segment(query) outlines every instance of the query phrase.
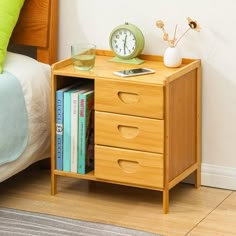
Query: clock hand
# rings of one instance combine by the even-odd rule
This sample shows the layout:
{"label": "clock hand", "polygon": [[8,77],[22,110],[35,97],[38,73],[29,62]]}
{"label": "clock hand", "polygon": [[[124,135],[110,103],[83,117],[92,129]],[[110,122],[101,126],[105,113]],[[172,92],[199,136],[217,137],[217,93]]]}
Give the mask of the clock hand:
{"label": "clock hand", "polygon": [[127,45],[125,45],[126,49],[130,52],[130,50]]}
{"label": "clock hand", "polygon": [[126,49],[125,51],[126,47],[128,49],[126,44],[127,38],[127,34],[125,35],[124,44],[124,54],[126,54]]}

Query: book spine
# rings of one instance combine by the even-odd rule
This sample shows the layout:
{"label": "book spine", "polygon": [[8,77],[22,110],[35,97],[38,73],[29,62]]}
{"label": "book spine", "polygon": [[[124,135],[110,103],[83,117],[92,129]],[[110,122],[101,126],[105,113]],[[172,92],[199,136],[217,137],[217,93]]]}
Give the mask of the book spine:
{"label": "book spine", "polygon": [[59,91],[56,91],[56,169],[59,170],[63,170],[63,112],[64,114],[63,109],[63,92]]}
{"label": "book spine", "polygon": [[87,94],[80,94],[79,99],[79,139],[79,151],[78,149],[79,157],[79,167],[78,172],[81,174],[85,174],[87,170],[86,169],[86,152],[88,129],[89,118],[90,116],[89,115],[91,111],[91,107],[89,104],[93,103],[93,93],[94,92]]}
{"label": "book spine", "polygon": [[72,92],[68,91],[64,93],[64,127],[63,146],[63,171],[65,171],[70,172],[71,170],[71,93]]}
{"label": "book spine", "polygon": [[77,153],[78,135],[78,93],[72,93],[71,96],[71,172],[73,172],[77,173]]}
{"label": "book spine", "polygon": [[79,161],[78,170],[79,174],[85,174],[85,164],[83,156],[82,148],[84,141],[84,128],[85,104],[85,98],[84,94],[80,94],[79,99],[79,124],[78,141],[79,139],[78,152],[79,156],[78,157]]}
{"label": "book spine", "polygon": [[85,173],[94,169],[94,91],[92,91],[92,93],[87,96],[86,107],[86,129],[85,144],[84,148],[85,158]]}

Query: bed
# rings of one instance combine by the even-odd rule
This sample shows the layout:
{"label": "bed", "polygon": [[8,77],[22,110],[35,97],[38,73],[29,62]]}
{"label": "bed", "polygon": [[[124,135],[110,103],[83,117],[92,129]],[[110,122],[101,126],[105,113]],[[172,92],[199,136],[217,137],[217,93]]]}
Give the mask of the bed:
{"label": "bed", "polygon": [[[15,27],[11,35],[8,51],[4,60],[3,69],[4,78],[0,78],[0,87],[3,89],[0,91],[1,109],[9,106],[9,111],[1,111],[0,118],[4,118],[4,114],[6,115],[10,114],[9,119],[5,117],[5,121],[0,123],[1,128],[0,137],[0,161],[0,183],[38,161],[50,157],[50,77],[51,69],[50,65],[56,61],[57,57],[57,44],[58,0],[25,0]],[[11,88],[11,79],[18,84],[20,88]],[[10,127],[10,131],[6,128],[11,119],[15,122]],[[8,84],[7,90],[1,86],[5,79]],[[3,95],[9,89],[7,101]],[[17,146],[21,147],[17,151],[13,151]],[[14,131],[13,139],[9,134]],[[14,101],[22,101],[20,105]],[[18,130],[23,130],[18,136],[17,132],[21,132]],[[17,143],[12,142],[16,139]],[[7,79],[12,76],[14,78]],[[6,154],[9,150],[10,154]],[[20,89],[18,94],[17,89]]]}

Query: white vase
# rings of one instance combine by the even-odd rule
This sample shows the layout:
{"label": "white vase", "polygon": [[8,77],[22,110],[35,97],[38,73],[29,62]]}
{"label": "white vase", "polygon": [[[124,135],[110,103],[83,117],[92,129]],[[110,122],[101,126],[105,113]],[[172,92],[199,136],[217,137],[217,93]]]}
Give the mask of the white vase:
{"label": "white vase", "polygon": [[179,48],[173,47],[168,47],[165,52],[164,55],[164,65],[168,67],[178,67],[180,66],[182,62],[182,58],[180,53],[178,49]]}

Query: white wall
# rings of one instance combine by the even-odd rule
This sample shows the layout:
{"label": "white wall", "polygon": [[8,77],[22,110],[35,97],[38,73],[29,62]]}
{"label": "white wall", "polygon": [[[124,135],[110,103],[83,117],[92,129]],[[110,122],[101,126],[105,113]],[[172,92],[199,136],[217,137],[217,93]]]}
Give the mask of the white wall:
{"label": "white wall", "polygon": [[202,27],[201,33],[190,31],[178,45],[183,57],[198,58],[202,59],[203,75],[203,127],[202,160],[203,164],[202,183],[206,185],[232,189],[236,189],[236,62],[235,58],[236,52],[236,33],[235,29],[236,21],[236,0],[230,0],[162,0],[88,0],[60,0],[59,39],[59,58],[63,59],[70,56],[70,44],[78,42],[88,42],[96,44],[98,49],[109,49],[109,45],[108,41],[111,30],[115,27],[127,21],[137,25],[142,31],[145,37],[146,42],[144,53],[149,54],[156,54],[163,55],[167,45],[162,39],[162,33],[155,25],[156,20],[161,19],[165,22],[167,31],[172,34],[176,23],[178,25],[180,35],[187,27],[186,17],[189,16],[198,21]]}

